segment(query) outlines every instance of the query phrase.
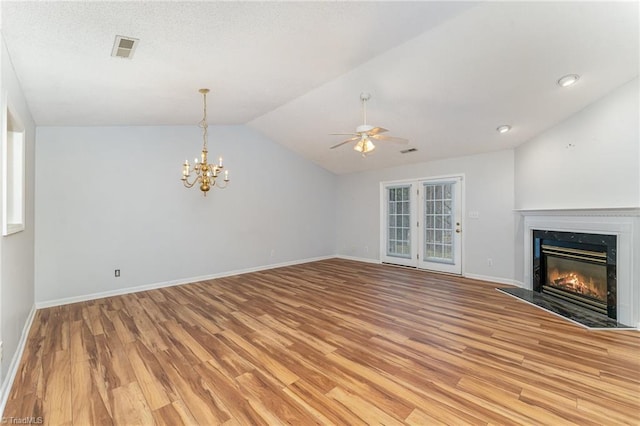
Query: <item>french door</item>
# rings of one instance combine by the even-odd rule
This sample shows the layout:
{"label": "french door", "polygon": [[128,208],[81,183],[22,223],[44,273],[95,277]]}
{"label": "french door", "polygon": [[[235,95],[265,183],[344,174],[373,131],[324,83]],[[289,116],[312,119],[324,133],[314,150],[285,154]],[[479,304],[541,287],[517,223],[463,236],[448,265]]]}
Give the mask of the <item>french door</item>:
{"label": "french door", "polygon": [[419,246],[418,267],[427,269],[456,274],[461,274],[462,212],[461,205],[461,177],[424,181],[420,182],[420,192],[418,196],[420,219],[422,223],[419,224],[420,231],[418,236]]}
{"label": "french door", "polygon": [[383,184],[383,243],[381,249],[381,258],[384,262],[461,275],[462,234],[462,177],[421,180],[409,182]]}

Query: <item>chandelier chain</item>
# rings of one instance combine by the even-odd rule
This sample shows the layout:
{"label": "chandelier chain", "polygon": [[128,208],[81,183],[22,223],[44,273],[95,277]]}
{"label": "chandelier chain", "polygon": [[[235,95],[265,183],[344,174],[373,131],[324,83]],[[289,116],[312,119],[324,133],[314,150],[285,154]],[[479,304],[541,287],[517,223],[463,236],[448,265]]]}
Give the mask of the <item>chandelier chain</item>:
{"label": "chandelier chain", "polygon": [[203,145],[205,151],[207,149],[208,139],[208,134],[207,111],[207,99],[206,101],[207,92],[203,93],[203,118],[199,125],[203,130]]}

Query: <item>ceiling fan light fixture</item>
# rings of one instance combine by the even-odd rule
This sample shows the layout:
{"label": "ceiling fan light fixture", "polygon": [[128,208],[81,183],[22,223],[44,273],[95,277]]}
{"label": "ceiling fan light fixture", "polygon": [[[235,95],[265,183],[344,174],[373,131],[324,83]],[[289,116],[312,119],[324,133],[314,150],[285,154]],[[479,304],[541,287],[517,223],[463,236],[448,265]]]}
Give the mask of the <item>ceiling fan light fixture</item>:
{"label": "ceiling fan light fixture", "polygon": [[367,139],[365,143],[364,148],[365,148],[363,153],[368,153],[374,150],[375,149],[375,145],[373,143],[370,139]]}
{"label": "ceiling fan light fixture", "polygon": [[372,141],[368,138],[363,138],[354,146],[354,150],[363,154],[364,155],[371,152],[375,149],[375,146]]}
{"label": "ceiling fan light fixture", "polygon": [[568,87],[574,84],[579,80],[580,76],[576,74],[568,74],[558,79],[557,84],[562,87]]}

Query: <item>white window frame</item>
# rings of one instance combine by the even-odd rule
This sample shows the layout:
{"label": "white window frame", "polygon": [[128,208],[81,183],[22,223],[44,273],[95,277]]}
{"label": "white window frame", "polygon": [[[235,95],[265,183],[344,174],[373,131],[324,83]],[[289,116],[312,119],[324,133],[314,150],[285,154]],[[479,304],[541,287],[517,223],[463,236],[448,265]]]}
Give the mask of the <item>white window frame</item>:
{"label": "white window frame", "polygon": [[3,194],[2,219],[2,227],[3,235],[7,236],[25,230],[25,204],[26,182],[25,164],[26,138],[26,129],[20,116],[9,100],[5,91],[2,97],[4,107],[2,111],[2,162],[3,176],[2,188]]}

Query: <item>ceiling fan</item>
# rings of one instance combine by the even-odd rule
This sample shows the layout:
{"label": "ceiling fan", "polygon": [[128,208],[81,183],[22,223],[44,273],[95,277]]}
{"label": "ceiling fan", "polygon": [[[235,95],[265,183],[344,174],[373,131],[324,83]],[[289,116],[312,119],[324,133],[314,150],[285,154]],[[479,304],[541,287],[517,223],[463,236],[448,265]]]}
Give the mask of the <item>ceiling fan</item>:
{"label": "ceiling fan", "polygon": [[358,152],[362,153],[363,157],[374,150],[375,146],[372,140],[387,141],[406,144],[408,140],[403,138],[388,136],[380,134],[386,132],[389,130],[379,127],[374,127],[366,122],[366,103],[372,96],[368,93],[363,92],[359,95],[362,102],[363,119],[363,123],[357,127],[355,133],[334,133],[329,135],[347,135],[353,137],[333,146],[330,149],[336,148],[348,143],[357,141],[353,149]]}

